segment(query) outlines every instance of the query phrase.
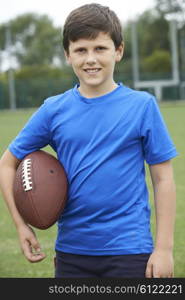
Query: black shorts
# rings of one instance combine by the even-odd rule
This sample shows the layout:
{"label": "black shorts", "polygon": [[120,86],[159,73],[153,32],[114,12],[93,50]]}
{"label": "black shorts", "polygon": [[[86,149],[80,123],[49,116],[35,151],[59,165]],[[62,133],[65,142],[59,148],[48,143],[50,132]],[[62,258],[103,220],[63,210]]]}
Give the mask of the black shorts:
{"label": "black shorts", "polygon": [[145,254],[123,255],[117,255],[95,256],[85,255],[73,254],[56,251],[55,264],[55,278],[66,278],[68,277],[73,278],[82,277],[80,278],[91,277],[100,277],[104,278],[108,277],[117,278],[121,277],[124,278],[144,278],[145,274],[146,266],[150,255],[149,253]]}

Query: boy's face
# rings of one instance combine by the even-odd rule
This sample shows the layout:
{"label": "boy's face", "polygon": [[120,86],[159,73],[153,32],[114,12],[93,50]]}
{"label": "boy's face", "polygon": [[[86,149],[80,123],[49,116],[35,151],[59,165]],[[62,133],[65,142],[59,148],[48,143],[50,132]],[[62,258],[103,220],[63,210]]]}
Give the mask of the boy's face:
{"label": "boy's face", "polygon": [[116,85],[113,79],[113,75],[115,63],[121,60],[123,53],[123,44],[117,49],[116,49],[113,41],[109,35],[104,33],[100,32],[96,39],[91,40],[85,39],[80,39],[74,42],[70,41],[69,48],[69,53],[65,53],[68,63],[72,65],[74,71],[78,78],[80,82],[80,89],[84,91],[92,91],[97,89],[103,93],[107,93],[105,92],[112,89],[110,88]]}

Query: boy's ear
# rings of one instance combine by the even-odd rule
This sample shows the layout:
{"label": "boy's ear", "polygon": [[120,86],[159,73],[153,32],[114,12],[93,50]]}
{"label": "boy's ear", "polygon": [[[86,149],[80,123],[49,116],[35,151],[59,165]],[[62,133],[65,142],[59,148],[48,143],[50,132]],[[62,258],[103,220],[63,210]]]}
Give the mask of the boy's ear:
{"label": "boy's ear", "polygon": [[116,62],[118,62],[122,59],[124,52],[124,42],[122,42],[120,46],[116,49]]}
{"label": "boy's ear", "polygon": [[69,64],[71,64],[70,56],[68,52],[66,51],[64,51],[65,57],[67,64],[71,65]]}

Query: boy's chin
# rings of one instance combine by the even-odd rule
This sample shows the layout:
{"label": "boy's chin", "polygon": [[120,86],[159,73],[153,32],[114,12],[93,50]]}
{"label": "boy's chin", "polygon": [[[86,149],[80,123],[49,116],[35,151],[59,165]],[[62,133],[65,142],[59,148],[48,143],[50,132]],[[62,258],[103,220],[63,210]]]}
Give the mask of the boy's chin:
{"label": "boy's chin", "polygon": [[86,88],[97,88],[103,86],[104,84],[102,80],[94,79],[89,80],[83,81],[83,84],[81,81],[80,85],[85,87]]}

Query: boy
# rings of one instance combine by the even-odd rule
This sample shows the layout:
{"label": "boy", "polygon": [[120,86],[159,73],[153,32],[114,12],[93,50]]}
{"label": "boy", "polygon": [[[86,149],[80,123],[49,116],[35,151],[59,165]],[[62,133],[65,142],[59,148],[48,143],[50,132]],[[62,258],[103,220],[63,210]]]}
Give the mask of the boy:
{"label": "boy", "polygon": [[[172,166],[170,160],[177,155],[176,150],[165,125],[154,97],[146,92],[135,91],[123,85],[114,81],[113,75],[115,64],[121,60],[124,50],[120,23],[115,13],[108,8],[97,4],[90,4],[78,8],[71,12],[66,21],[63,34],[63,44],[67,61],[72,67],[79,80],[79,84],[63,94],[48,98],[32,117],[4,154],[1,160],[0,170],[0,179],[2,191],[11,213],[17,229],[21,247],[26,258],[31,262],[41,261],[45,256],[32,229],[22,219],[15,206],[12,191],[12,185],[17,166],[24,156],[49,144],[56,152],[59,160],[65,168],[68,177],[69,189],[67,206],[58,221],[58,234],[55,247],[56,253],[56,277],[149,277],[173,277],[173,235],[175,215],[175,187]],[[154,192],[156,219],[156,239],[154,248],[150,228],[150,210],[146,185],[144,163],[145,159],[149,166]],[[37,251],[35,255],[33,249]]]}

